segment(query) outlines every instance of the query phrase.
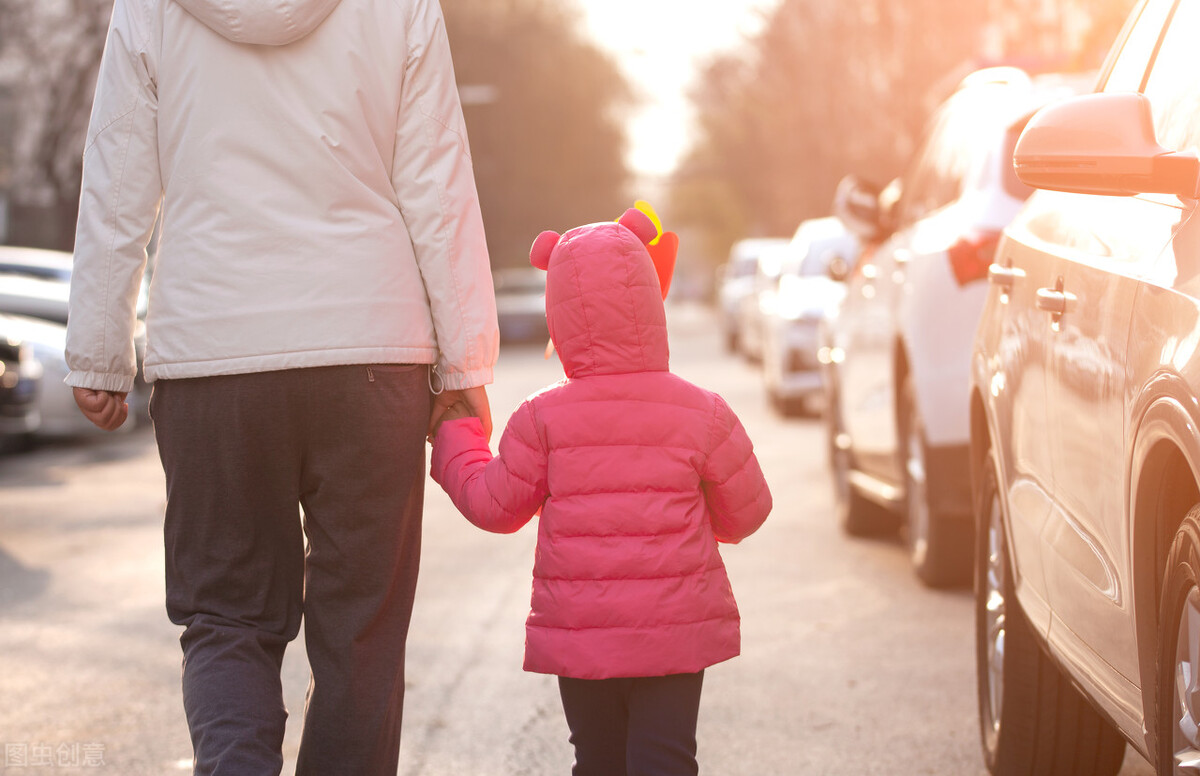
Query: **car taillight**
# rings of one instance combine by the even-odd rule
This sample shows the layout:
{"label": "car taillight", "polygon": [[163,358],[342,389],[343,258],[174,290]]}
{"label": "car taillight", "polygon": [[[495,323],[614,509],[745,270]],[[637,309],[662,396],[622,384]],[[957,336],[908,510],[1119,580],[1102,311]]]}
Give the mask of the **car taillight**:
{"label": "car taillight", "polygon": [[949,248],[948,253],[950,263],[957,283],[961,286],[973,281],[987,278],[989,266],[992,262],[1001,233],[997,231],[981,231],[967,234],[962,237]]}

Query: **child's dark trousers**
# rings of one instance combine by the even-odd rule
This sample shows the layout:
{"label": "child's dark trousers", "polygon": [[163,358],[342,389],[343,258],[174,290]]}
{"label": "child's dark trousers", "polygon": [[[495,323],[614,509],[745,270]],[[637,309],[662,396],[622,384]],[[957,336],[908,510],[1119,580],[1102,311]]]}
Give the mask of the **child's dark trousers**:
{"label": "child's dark trousers", "polygon": [[280,673],[285,647],[297,635],[303,619],[311,675],[296,773],[305,776],[396,776],[404,686],[404,652],[418,570],[426,435],[431,403],[426,366],[387,365],[309,368],[229,376],[157,381],[150,407],[167,483],[165,529],[167,611],[173,622],[183,626],[183,699],[194,748],[196,775],[208,776],[280,773],[285,720]]}
{"label": "child's dark trousers", "polygon": [[679,674],[660,677],[619,678],[598,680],[559,678],[560,692],[575,754],[572,776],[695,776],[698,772],[696,757],[696,729],[703,676],[703,671],[693,674]]}

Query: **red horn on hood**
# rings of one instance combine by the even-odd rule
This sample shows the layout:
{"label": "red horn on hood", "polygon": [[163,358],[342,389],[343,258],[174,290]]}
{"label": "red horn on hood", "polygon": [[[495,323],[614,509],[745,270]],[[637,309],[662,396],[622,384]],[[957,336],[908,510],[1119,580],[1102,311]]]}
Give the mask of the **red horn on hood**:
{"label": "red horn on hood", "polygon": [[657,243],[646,246],[655,267],[660,284],[663,300],[667,296],[673,275],[679,243],[677,233],[664,231]]}
{"label": "red horn on hood", "polygon": [[648,214],[637,208],[630,208],[619,218],[619,223],[632,231],[647,248],[654,265],[659,281],[663,299],[665,300],[671,283],[679,244],[677,235],[672,232],[663,232],[660,237],[658,228]]}

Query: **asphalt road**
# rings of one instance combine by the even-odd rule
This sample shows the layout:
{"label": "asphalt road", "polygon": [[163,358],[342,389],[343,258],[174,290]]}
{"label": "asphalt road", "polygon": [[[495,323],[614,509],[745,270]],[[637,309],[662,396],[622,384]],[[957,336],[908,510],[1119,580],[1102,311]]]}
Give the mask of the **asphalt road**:
{"label": "asphalt road", "polygon": [[[682,307],[671,313],[672,369],[725,396],[747,426],[774,495],[776,509],[761,530],[741,544],[722,549],[743,615],[743,655],[706,673],[699,731],[701,772],[714,775],[970,776],[984,773],[978,747],[970,592],[925,590],[914,578],[899,540],[855,541],[842,536],[833,521],[822,426],[816,419],[780,420],[767,406],[755,367],[722,352],[713,322],[703,309]],[[191,751],[180,702],[178,632],[163,612],[161,529],[164,483],[148,428],[105,439],[49,445],[30,453],[0,458],[0,762],[3,774],[101,772],[124,776],[157,776],[189,772]],[[571,756],[553,677],[522,673],[521,662],[535,531],[532,525],[512,536],[486,535],[463,520],[435,484],[429,484],[421,579],[408,649],[408,686],[400,774],[409,776],[562,776],[570,772]],[[499,432],[507,415],[525,395],[561,377],[557,360],[544,361],[540,347],[505,347],[490,396]],[[307,671],[300,641],[285,660],[285,685],[291,717],[286,743],[289,774],[298,739]],[[1122,776],[1145,776],[1153,770],[1130,750]]]}

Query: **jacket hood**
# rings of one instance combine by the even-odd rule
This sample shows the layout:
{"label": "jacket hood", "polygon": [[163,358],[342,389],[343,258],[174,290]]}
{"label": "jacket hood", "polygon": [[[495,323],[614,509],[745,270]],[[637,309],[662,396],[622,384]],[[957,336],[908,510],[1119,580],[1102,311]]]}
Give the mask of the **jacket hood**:
{"label": "jacket hood", "polygon": [[174,0],[181,6],[215,32],[236,43],[268,45],[285,45],[301,39],[316,29],[341,1],[339,0]]}
{"label": "jacket hood", "polygon": [[[547,269],[546,314],[551,338],[568,377],[668,370],[669,353],[661,283],[645,244],[655,236],[654,227],[646,218],[647,236],[641,223],[627,227],[628,212],[621,223],[609,222],[586,225],[568,231],[560,238],[552,232],[543,233],[533,247],[534,265]],[[554,245],[546,258],[548,244]]]}

